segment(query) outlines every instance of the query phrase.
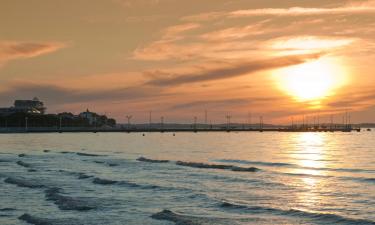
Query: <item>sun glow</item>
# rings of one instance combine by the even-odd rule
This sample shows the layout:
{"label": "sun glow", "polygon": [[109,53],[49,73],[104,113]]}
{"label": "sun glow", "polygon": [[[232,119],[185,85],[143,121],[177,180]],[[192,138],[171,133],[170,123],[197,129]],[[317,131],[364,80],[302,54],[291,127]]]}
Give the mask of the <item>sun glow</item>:
{"label": "sun glow", "polygon": [[320,105],[321,100],[335,94],[335,90],[345,84],[347,79],[345,71],[340,67],[337,61],[332,59],[323,58],[312,62],[308,62],[300,65],[290,67],[280,70],[275,73],[276,82],[280,89],[290,95],[296,100],[302,102],[310,102],[316,105]]}

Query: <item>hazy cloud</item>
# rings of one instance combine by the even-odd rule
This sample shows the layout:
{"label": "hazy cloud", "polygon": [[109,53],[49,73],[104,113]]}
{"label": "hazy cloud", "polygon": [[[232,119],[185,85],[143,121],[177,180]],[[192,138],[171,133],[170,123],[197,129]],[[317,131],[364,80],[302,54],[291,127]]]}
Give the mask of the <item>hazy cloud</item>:
{"label": "hazy cloud", "polygon": [[54,42],[43,43],[41,42],[20,42],[0,41],[0,63],[3,63],[7,61],[16,59],[21,58],[30,58],[35,57],[41,55],[50,53],[62,48],[65,47],[65,44]]}
{"label": "hazy cloud", "polygon": [[224,18],[252,17],[253,16],[300,16],[323,15],[346,14],[350,14],[375,13],[375,1],[371,1],[361,2],[347,4],[339,7],[329,8],[312,8],[302,7],[280,8],[264,8],[252,9],[238,10],[227,12],[223,11],[219,12],[213,12],[203,13],[195,15],[184,17],[183,20],[188,21],[206,21]]}
{"label": "hazy cloud", "polygon": [[7,89],[0,92],[0,102],[4,104],[6,102],[12,101],[16,98],[29,99],[35,96],[46,101],[50,105],[72,103],[85,103],[93,101],[96,102],[106,101],[110,102],[114,102],[118,100],[131,101],[133,100],[151,97],[159,97],[163,95],[161,88],[151,87],[129,87],[104,90],[80,90],[61,87],[54,85],[27,83],[15,83],[17,84],[8,85]]}
{"label": "hazy cloud", "polygon": [[174,110],[187,109],[208,108],[215,109],[222,109],[220,108],[227,109],[236,106],[248,106],[249,104],[268,103],[281,100],[281,98],[279,97],[252,97],[248,98],[238,98],[216,99],[211,100],[195,101],[190,101],[185,103],[177,104],[173,105],[170,109]]}
{"label": "hazy cloud", "polygon": [[218,108],[227,107],[235,105],[243,105],[248,103],[250,101],[249,100],[241,98],[233,98],[231,99],[209,100],[201,101],[193,101],[185,103],[173,105],[171,108],[173,110],[188,109],[193,108],[198,108],[202,107],[207,108],[207,107],[212,108]]}
{"label": "hazy cloud", "polygon": [[[204,69],[200,71],[194,73],[180,74],[169,74],[164,72],[156,71],[153,74],[156,78],[149,81],[147,84],[158,86],[180,85],[182,84],[198,82],[209,81],[231,78],[245,75],[264,70],[274,69],[303,63],[307,61],[319,58],[322,55],[318,54],[308,54],[304,55],[297,55],[277,57],[267,59],[237,63],[228,64],[224,67]],[[158,74],[164,77],[157,78]],[[165,77],[167,75],[170,77]]]}
{"label": "hazy cloud", "polygon": [[156,5],[163,1],[161,0],[114,0],[114,2],[116,2],[120,4],[124,7],[127,8],[132,8],[136,6]]}

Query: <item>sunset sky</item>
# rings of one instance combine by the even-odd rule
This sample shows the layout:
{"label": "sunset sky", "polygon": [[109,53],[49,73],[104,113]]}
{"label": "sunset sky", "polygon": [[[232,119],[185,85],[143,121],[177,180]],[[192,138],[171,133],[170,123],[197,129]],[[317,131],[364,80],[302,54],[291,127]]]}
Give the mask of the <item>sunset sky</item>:
{"label": "sunset sky", "polygon": [[121,122],[125,121],[125,115],[132,114],[135,122],[148,121],[148,112],[152,109],[155,122],[163,115],[167,122],[191,122],[195,115],[202,123],[205,109],[213,122],[223,122],[227,113],[233,115],[233,122],[245,122],[249,111],[255,118],[262,115],[266,123],[289,123],[290,119],[299,120],[303,115],[314,116],[320,115],[324,122],[332,114],[339,123],[345,110],[349,111],[353,122],[375,122],[375,1],[309,0],[151,0],[1,0],[0,8],[0,107],[11,106],[15,99],[30,99],[37,95],[47,105],[49,113],[68,111],[77,113],[87,108],[116,118]]}

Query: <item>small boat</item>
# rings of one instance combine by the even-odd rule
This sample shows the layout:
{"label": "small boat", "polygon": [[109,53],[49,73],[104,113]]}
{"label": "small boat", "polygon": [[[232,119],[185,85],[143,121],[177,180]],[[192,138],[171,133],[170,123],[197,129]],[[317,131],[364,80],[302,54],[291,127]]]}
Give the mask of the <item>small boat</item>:
{"label": "small boat", "polygon": [[367,131],[371,131],[370,127],[369,129],[368,127]]}

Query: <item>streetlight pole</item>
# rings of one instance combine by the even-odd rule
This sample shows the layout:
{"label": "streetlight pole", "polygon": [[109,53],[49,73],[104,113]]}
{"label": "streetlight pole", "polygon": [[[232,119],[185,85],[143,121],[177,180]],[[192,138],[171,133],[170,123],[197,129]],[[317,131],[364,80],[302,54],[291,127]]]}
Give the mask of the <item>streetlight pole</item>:
{"label": "streetlight pole", "polygon": [[194,131],[198,130],[197,129],[197,118],[198,117],[194,116]]}
{"label": "streetlight pole", "polygon": [[149,111],[149,128],[151,131],[152,125],[152,111]]}
{"label": "streetlight pole", "polygon": [[161,116],[160,120],[161,118],[161,130],[163,133],[164,129],[164,116]]}
{"label": "streetlight pole", "polygon": [[128,115],[126,116],[128,123],[128,129],[130,129],[130,121],[132,117],[132,115]]}
{"label": "streetlight pole", "polygon": [[226,116],[227,122],[227,131],[229,131],[231,122],[230,119],[231,121],[231,117],[228,113]]}
{"label": "streetlight pole", "polygon": [[252,127],[251,125],[252,121],[252,115],[249,111],[248,116],[248,121],[249,129],[253,128]]}
{"label": "streetlight pole", "polygon": [[28,131],[28,117],[25,117],[25,131]]}

